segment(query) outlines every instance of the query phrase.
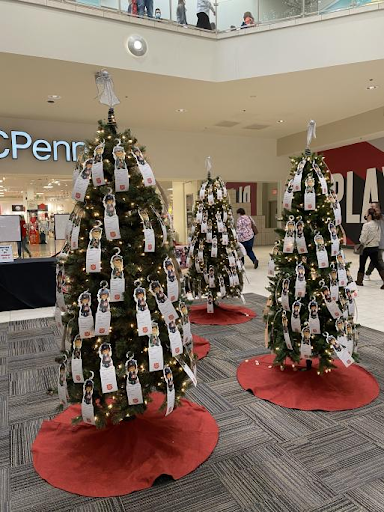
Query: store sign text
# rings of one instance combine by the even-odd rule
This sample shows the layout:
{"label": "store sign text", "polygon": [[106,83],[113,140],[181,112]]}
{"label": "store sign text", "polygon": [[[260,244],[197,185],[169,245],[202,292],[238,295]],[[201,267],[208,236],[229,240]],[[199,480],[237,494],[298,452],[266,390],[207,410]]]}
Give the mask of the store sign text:
{"label": "store sign text", "polygon": [[62,140],[49,142],[43,139],[38,139],[33,142],[31,135],[23,131],[12,130],[9,135],[0,129],[0,138],[6,140],[10,140],[10,148],[0,149],[0,159],[6,158],[11,155],[13,159],[17,160],[20,156],[20,152],[31,148],[33,156],[40,161],[44,161],[52,159],[55,161],[59,161],[59,149],[62,148],[67,162],[76,161],[77,157],[77,148],[84,146],[85,142],[69,142]]}

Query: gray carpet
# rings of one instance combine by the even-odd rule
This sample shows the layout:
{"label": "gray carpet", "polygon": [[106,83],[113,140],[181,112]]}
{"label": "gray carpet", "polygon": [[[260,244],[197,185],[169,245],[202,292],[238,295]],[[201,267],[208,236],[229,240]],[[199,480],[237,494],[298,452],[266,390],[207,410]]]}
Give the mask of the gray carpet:
{"label": "gray carpet", "polygon": [[[259,399],[241,389],[236,380],[236,368],[244,358],[265,353],[261,315],[265,299],[248,293],[246,304],[257,312],[258,317],[250,322],[236,326],[194,326],[193,332],[209,338],[212,348],[209,356],[199,363],[199,386],[189,392],[189,398],[206,407],[214,416],[220,427],[219,443],[209,460],[191,474],[176,482],[159,483],[150,489],[118,498],[98,499],[76,496],[51,487],[34,472],[31,457],[31,446],[43,420],[53,417],[58,398],[46,396],[46,388],[56,384],[57,368],[53,360],[59,343],[59,334],[52,319],[19,321],[0,325],[0,512],[57,512],[171,512],[298,511],[327,512],[384,511],[384,405],[382,392],[376,401],[359,410],[339,412],[306,412],[285,409]],[[362,327],[360,349],[364,367],[373,373],[384,388],[384,334]]]}

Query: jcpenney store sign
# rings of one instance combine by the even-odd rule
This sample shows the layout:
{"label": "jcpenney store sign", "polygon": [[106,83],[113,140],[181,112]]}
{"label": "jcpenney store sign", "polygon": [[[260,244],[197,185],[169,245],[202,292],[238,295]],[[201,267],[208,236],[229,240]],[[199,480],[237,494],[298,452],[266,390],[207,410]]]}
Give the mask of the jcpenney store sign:
{"label": "jcpenney store sign", "polygon": [[[57,161],[61,158],[65,158],[66,162],[77,161],[77,149],[85,145],[85,142],[77,141],[70,142],[62,140],[58,141],[54,140],[50,142],[44,139],[37,139],[33,141],[31,135],[26,132],[13,130],[8,134],[0,129],[0,160],[9,157],[17,161],[22,151],[31,151],[33,155],[37,160],[42,161],[50,160]],[[7,147],[3,148],[4,142]]]}

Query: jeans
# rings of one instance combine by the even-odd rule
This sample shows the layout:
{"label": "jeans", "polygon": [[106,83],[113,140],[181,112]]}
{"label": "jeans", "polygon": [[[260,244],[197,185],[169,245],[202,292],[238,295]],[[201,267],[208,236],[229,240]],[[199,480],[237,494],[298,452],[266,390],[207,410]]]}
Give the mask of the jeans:
{"label": "jeans", "polygon": [[138,6],[138,15],[141,16],[145,16],[145,10],[146,8],[148,18],[153,18],[153,0],[138,0],[137,4]]}
{"label": "jeans", "polygon": [[255,236],[254,238],[254,236],[249,240],[240,242],[244,247],[249,258],[251,259],[252,263],[255,263],[257,260],[256,256],[253,251],[253,244]]}
{"label": "jeans", "polygon": [[18,250],[18,254],[20,258],[22,254],[22,248],[23,250],[23,251],[27,252],[30,257],[32,256],[31,253],[28,248],[27,245],[28,242],[26,237],[24,237],[21,242],[17,242]]}
{"label": "jeans", "polygon": [[378,255],[379,251],[378,247],[367,247],[369,248],[365,248],[363,252],[360,256],[360,260],[359,273],[364,273],[367,259],[370,257],[371,263],[374,266],[372,267],[377,269],[379,273],[382,269],[379,263],[378,259]]}
{"label": "jeans", "polygon": [[[378,255],[378,261],[382,269],[384,269],[384,263],[383,258],[384,250],[380,249],[379,248]],[[374,266],[372,262],[372,260],[369,265],[367,272],[366,270],[366,275],[371,275],[375,267]]]}

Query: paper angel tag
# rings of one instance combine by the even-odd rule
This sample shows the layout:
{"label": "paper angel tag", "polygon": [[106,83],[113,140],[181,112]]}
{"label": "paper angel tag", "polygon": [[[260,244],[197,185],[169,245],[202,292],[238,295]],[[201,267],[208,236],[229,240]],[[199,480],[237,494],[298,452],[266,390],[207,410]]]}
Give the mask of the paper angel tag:
{"label": "paper angel tag", "polygon": [[93,400],[93,395],[94,383],[92,379],[88,379],[84,382],[83,391],[83,397],[82,401],[81,406],[82,417],[84,422],[90,424],[95,425],[95,418]]}
{"label": "paper angel tag", "polygon": [[223,277],[220,273],[218,276],[218,278],[219,284],[221,297],[225,297],[226,295],[226,291],[225,282]]}
{"label": "paper angel tag", "polygon": [[355,306],[354,296],[351,290],[347,287],[345,287],[345,293],[347,301],[347,304],[348,316],[353,317],[355,314],[356,309]]}
{"label": "paper angel tag", "polygon": [[285,231],[286,231],[284,239],[283,249],[283,253],[293,253],[295,240],[294,239],[295,226],[294,217],[290,216],[288,222],[287,220]]}
{"label": "paper angel tag", "polygon": [[82,356],[81,352],[82,346],[82,340],[79,335],[75,335],[77,336],[74,338],[72,346],[73,346],[72,355],[71,365],[72,377],[74,383],[82,383],[84,382],[82,362]]}
{"label": "paper angel tag", "polygon": [[88,187],[92,171],[92,167],[93,159],[87,159],[84,164],[83,169],[80,173],[73,188],[72,198],[77,201],[84,202],[85,195]]}
{"label": "paper angel tag", "polygon": [[94,155],[92,169],[92,179],[94,187],[98,187],[105,184],[104,174],[103,169],[103,156],[105,145],[104,141],[96,146],[94,151]]}
{"label": "paper angel tag", "polygon": [[227,246],[229,243],[229,241],[227,229],[225,225],[224,228],[222,235],[221,242],[223,246]]}
{"label": "paper angel tag", "polygon": [[72,212],[66,224],[65,231],[65,240],[68,241],[71,239],[71,235],[73,227],[74,213]]}
{"label": "paper angel tag", "polygon": [[337,229],[334,223],[329,221],[328,225],[328,229],[330,234],[331,242],[331,255],[333,256],[337,256],[337,255],[340,250],[340,241],[337,233]]}
{"label": "paper angel tag", "polygon": [[167,295],[171,302],[177,301],[179,297],[179,286],[174,265],[171,259],[167,257],[163,263],[163,267],[167,277]]}
{"label": "paper angel tag", "polygon": [[353,278],[349,269],[346,269],[347,281],[347,286],[350,291],[351,292],[353,297],[356,298],[358,294],[357,291],[357,287],[356,283]]}
{"label": "paper angel tag", "polygon": [[281,302],[282,306],[285,311],[290,311],[289,298],[289,294],[290,280],[289,278],[285,278],[282,283]]}
{"label": "paper angel tag", "polygon": [[124,269],[124,265],[123,258],[120,254],[120,248],[116,247],[117,252],[111,257],[110,264],[112,271],[111,270],[110,291],[110,302],[119,302],[124,300],[125,284]]}
{"label": "paper angel tag", "polygon": [[60,264],[56,264],[56,304],[58,307],[62,312],[66,312],[67,310],[66,306],[63,292],[65,284],[65,282],[64,265]]}
{"label": "paper angel tag", "polygon": [[213,296],[211,292],[209,292],[207,296],[207,313],[212,314],[214,313],[214,303]]}
{"label": "paper angel tag", "polygon": [[341,207],[337,198],[337,196],[333,189],[332,191],[331,189],[329,196],[328,194],[328,198],[331,204],[334,213],[336,226],[341,225],[342,221]]}
{"label": "paper angel tag", "polygon": [[152,294],[155,298],[158,307],[161,313],[164,317],[164,321],[168,324],[178,318],[178,315],[172,303],[169,298],[165,295],[162,287],[159,281],[151,281],[150,286],[150,290]]}
{"label": "paper angel tag", "polygon": [[159,213],[155,208],[151,206],[151,208],[154,214],[155,214],[158,221],[162,230],[162,234],[163,240],[162,246],[164,246],[168,241],[168,237],[166,225],[165,225],[162,217]]}
{"label": "paper angel tag", "polygon": [[282,314],[282,318],[283,334],[285,343],[289,351],[293,349],[289,333],[288,320],[287,316],[286,311],[283,311]]}
{"label": "paper angel tag", "polygon": [[207,183],[208,182],[204,182],[201,186],[199,193],[199,196],[200,200],[204,200],[205,194]]}
{"label": "paper angel tag", "polygon": [[316,209],[316,202],[315,185],[315,181],[313,177],[312,173],[309,173],[305,181],[304,205],[304,210],[308,211],[312,211]]}
{"label": "paper angel tag", "polygon": [[173,357],[180,355],[183,353],[183,345],[180,332],[175,322],[173,321],[167,325],[169,339],[170,341],[170,345],[172,356]]}
{"label": "paper angel tag", "polygon": [[152,328],[151,333],[149,336],[149,344],[148,348],[149,364],[149,372],[163,370],[164,365],[163,350],[160,340],[159,335],[159,330],[157,322],[152,322]]}
{"label": "paper angel tag", "polygon": [[296,267],[296,276],[297,274],[295,285],[295,298],[300,298],[305,296],[306,294],[306,285],[305,272],[305,268],[303,264],[299,263]]}
{"label": "paper angel tag", "polygon": [[104,224],[106,237],[109,241],[121,238],[119,224],[119,220],[118,216],[116,212],[116,200],[111,188],[109,188],[109,192],[104,196],[103,200],[104,210]]}
{"label": "paper angel tag", "polygon": [[95,336],[105,336],[109,335],[111,318],[110,308],[109,304],[110,296],[110,291],[107,287],[107,281],[103,281],[99,284],[103,287],[101,287],[98,292],[98,302],[99,302],[96,314],[95,325]]}
{"label": "paper angel tag", "polygon": [[293,179],[291,179],[288,184],[287,187],[287,188],[284,194],[283,203],[283,207],[286,209],[290,210],[292,206],[293,194]]}
{"label": "paper angel tag", "polygon": [[78,323],[79,327],[79,333],[81,338],[90,338],[94,337],[94,324],[92,312],[91,307],[91,295],[87,290],[80,295],[78,299],[79,311]]}
{"label": "paper angel tag", "polygon": [[126,154],[124,148],[120,143],[120,140],[118,140],[118,144],[113,148],[113,155],[115,162],[114,174],[115,182],[115,192],[125,192],[129,190],[129,177],[128,170],[126,162]]}
{"label": "paper angel tag", "polygon": [[296,193],[296,191],[301,191],[301,185],[302,175],[306,162],[305,158],[301,161],[300,161],[298,165],[294,176],[293,183],[293,189]]}
{"label": "paper angel tag", "polygon": [[114,392],[118,390],[117,384],[115,368],[113,364],[112,355],[112,349],[110,344],[104,341],[100,346],[99,350],[100,364],[100,375],[102,390],[102,394]]}
{"label": "paper angel tag", "polygon": [[134,291],[134,299],[136,303],[136,316],[138,332],[139,336],[149,335],[152,329],[152,323],[150,311],[146,301],[146,290],[141,286],[139,281],[134,283],[138,285],[137,286]]}
{"label": "paper angel tag", "polygon": [[356,330],[353,324],[353,322],[347,321],[345,325],[346,333],[346,348],[351,355],[355,352],[357,352],[357,338],[358,338]]}
{"label": "paper angel tag", "polygon": [[78,219],[74,225],[72,230],[71,237],[71,249],[73,250],[77,250],[78,248],[78,243],[80,231],[80,219]]}
{"label": "paper angel tag", "polygon": [[197,386],[197,379],[195,374],[192,370],[187,364],[181,357],[176,356],[175,358],[189,378],[190,378],[192,382],[195,387]]}
{"label": "paper angel tag", "polygon": [[143,399],[142,388],[139,380],[138,373],[138,366],[137,361],[132,357],[130,357],[125,364],[126,374],[126,391],[129,405],[137,405],[143,403]]}
{"label": "paper angel tag", "polygon": [[321,187],[322,194],[327,195],[328,193],[328,189],[326,180],[320,168],[317,164],[318,163],[313,162],[312,166],[315,171],[320,183]]}
{"label": "paper angel tag", "polygon": [[301,358],[311,358],[312,356],[311,336],[310,329],[308,325],[306,325],[302,330],[302,335],[300,349],[300,354]]}
{"label": "paper angel tag", "polygon": [[155,235],[149,216],[147,209],[139,209],[139,215],[142,221],[144,228],[144,252],[155,252]]}
{"label": "paper angel tag", "polygon": [[166,383],[167,395],[167,406],[165,416],[167,416],[172,413],[174,409],[175,399],[175,392],[173,380],[173,374],[171,369],[169,366],[165,366],[163,371],[165,383]]}
{"label": "paper angel tag", "polygon": [[224,224],[222,219],[221,214],[222,213],[218,212],[216,214],[216,219],[217,229],[218,233],[223,233],[224,229]]}
{"label": "paper angel tag", "polygon": [[311,334],[320,334],[321,330],[319,318],[318,313],[318,305],[317,301],[313,298],[312,298],[308,305],[309,315],[309,326]]}
{"label": "paper angel tag", "polygon": [[89,242],[86,254],[86,273],[96,273],[101,272],[101,243],[102,231],[101,222],[97,220],[98,224],[90,230],[89,235]]}
{"label": "paper angel tag", "polygon": [[346,348],[342,347],[337,341],[334,336],[330,335],[326,332],[326,337],[327,341],[332,349],[333,349],[334,355],[340,359],[346,368],[347,367],[348,367],[354,363],[354,360],[350,353],[348,352]]}
{"label": "paper angel tag", "polygon": [[346,270],[344,255],[343,251],[339,251],[336,257],[337,265],[337,269],[339,285],[340,287],[344,287],[347,286],[348,280]]}
{"label": "paper angel tag", "polygon": [[203,217],[203,212],[204,208],[203,204],[199,204],[198,209],[196,215],[196,223],[201,225]]}
{"label": "paper angel tag", "polygon": [[203,275],[205,283],[208,284],[209,282],[208,274],[208,270],[207,267],[204,267],[203,271]]}
{"label": "paper angel tag", "polygon": [[[226,223],[228,219],[228,214],[227,210],[223,209],[222,218],[223,222]],[[233,221],[232,220],[232,217],[231,217],[229,222]]]}
{"label": "paper angel tag", "polygon": [[329,285],[331,297],[334,301],[338,301],[339,297],[338,274],[334,263],[333,262],[331,265],[331,271],[329,275]]}
{"label": "paper angel tag", "polygon": [[208,198],[208,203],[211,207],[213,205],[215,201],[214,199],[213,190],[212,186],[209,186],[208,188],[207,195],[208,193],[207,200]]}
{"label": "paper angel tag", "polygon": [[305,236],[304,233],[304,223],[301,218],[300,216],[299,219],[296,223],[296,242],[297,250],[300,254],[304,254],[308,253]]}
{"label": "paper angel tag", "polygon": [[208,276],[208,286],[211,288],[215,288],[216,286],[215,279],[214,268],[212,265],[209,267]]}
{"label": "paper angel tag", "polygon": [[324,285],[323,285],[321,289],[321,290],[325,304],[328,310],[332,317],[332,318],[336,319],[340,317],[342,313],[340,310],[336,301],[332,300],[331,294],[328,286]]}
{"label": "paper angel tag", "polygon": [[143,179],[145,187],[152,186],[156,186],[156,181],[153,172],[150,166],[146,161],[142,153],[138,147],[134,147],[132,153],[136,160],[138,167]]}
{"label": "paper angel tag", "polygon": [[297,333],[301,332],[301,320],[300,315],[301,305],[302,307],[300,300],[295,300],[292,305],[291,326],[292,331]]}
{"label": "paper angel tag", "polygon": [[195,268],[197,273],[201,273],[203,272],[201,266],[202,265],[204,264],[204,261],[199,259],[198,257],[196,258],[195,259]]}
{"label": "paper angel tag", "polygon": [[69,395],[68,397],[67,380],[67,371],[66,362],[64,361],[59,365],[58,382],[58,395],[60,403],[60,404],[67,407]]}
{"label": "paper angel tag", "polygon": [[316,254],[319,268],[325,268],[329,267],[328,253],[327,252],[325,245],[323,236],[319,233],[318,233],[314,236],[314,240],[316,247]]}
{"label": "paper angel tag", "polygon": [[217,238],[215,235],[212,239],[211,256],[212,258],[216,258],[217,257],[218,247],[218,243]]}

